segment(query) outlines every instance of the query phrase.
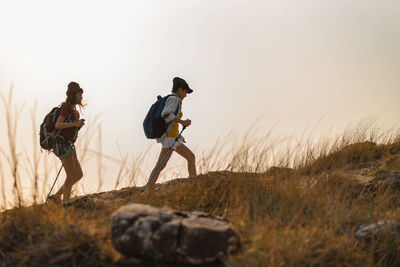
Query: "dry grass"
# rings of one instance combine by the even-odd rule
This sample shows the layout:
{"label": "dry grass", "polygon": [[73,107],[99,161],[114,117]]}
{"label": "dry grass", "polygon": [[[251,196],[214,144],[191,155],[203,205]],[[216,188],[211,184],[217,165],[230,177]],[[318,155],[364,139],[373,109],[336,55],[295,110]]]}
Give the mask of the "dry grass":
{"label": "dry grass", "polygon": [[[110,214],[123,204],[133,202],[162,206],[167,205],[175,209],[188,211],[199,210],[227,218],[240,235],[243,246],[240,253],[229,258],[226,263],[233,266],[400,266],[400,234],[383,235],[372,239],[369,245],[358,242],[353,235],[357,225],[388,219],[400,220],[400,191],[390,186],[375,188],[373,192],[352,178],[348,170],[356,170],[366,164],[373,167],[368,174],[376,176],[400,172],[400,139],[397,131],[379,131],[372,122],[363,122],[359,125],[337,136],[315,142],[310,136],[297,141],[273,137],[269,132],[258,139],[248,134],[241,139],[228,137],[219,139],[212,150],[197,153],[197,165],[201,175],[195,178],[177,182],[167,190],[160,190],[149,196],[141,195],[137,190],[114,192],[114,199],[107,200],[99,195],[88,196],[84,202],[65,207],[49,205],[16,208],[0,214],[0,266],[116,266],[122,256],[112,248],[109,231],[110,225]],[[9,132],[10,152],[3,151],[3,157],[8,157],[10,172],[4,170],[4,164],[0,165],[2,197],[6,198],[8,192],[4,192],[5,173],[11,173],[17,206],[23,206],[24,198],[19,183],[19,163],[15,140],[16,130],[15,117],[18,113],[10,113]],[[135,185],[138,178],[144,175],[142,166],[148,155],[144,153],[130,160],[128,155],[121,155],[121,166],[115,181],[115,190],[126,184]],[[28,168],[32,177],[33,202],[41,203],[48,187],[48,179],[41,179],[37,166],[40,159],[34,152]],[[100,168],[97,173],[101,177],[103,160],[108,158],[102,154],[100,134],[96,151],[82,147],[83,162],[94,156]],[[88,133],[81,138],[91,140],[96,137]]]}
{"label": "dry grass", "polygon": [[21,113],[22,107],[18,107],[14,104],[12,91],[13,85],[11,85],[10,92],[8,98],[1,96],[6,116],[6,123],[7,133],[9,148],[9,153],[5,152],[4,150],[0,150],[8,162],[13,180],[13,194],[15,197],[15,205],[20,206],[23,204],[21,193],[21,186],[19,168],[19,158],[17,154],[17,146],[16,141],[17,133],[18,119]]}
{"label": "dry grass", "polygon": [[64,209],[58,206],[50,205],[32,208],[20,208],[9,211],[3,214],[0,230],[0,266],[109,266],[118,256],[108,241],[108,235],[104,229],[99,230],[97,226],[91,223],[93,219],[96,215],[89,211],[81,212]]}

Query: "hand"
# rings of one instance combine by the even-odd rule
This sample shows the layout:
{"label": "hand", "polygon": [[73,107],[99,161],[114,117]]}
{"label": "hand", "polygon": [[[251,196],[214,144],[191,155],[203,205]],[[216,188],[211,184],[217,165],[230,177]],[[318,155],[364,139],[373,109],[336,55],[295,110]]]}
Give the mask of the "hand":
{"label": "hand", "polygon": [[79,120],[73,123],[76,125],[74,126],[80,128],[85,124],[83,119],[82,119],[80,120]]}
{"label": "hand", "polygon": [[190,126],[191,124],[191,120],[188,119],[183,121],[182,120],[181,124],[186,127]]}

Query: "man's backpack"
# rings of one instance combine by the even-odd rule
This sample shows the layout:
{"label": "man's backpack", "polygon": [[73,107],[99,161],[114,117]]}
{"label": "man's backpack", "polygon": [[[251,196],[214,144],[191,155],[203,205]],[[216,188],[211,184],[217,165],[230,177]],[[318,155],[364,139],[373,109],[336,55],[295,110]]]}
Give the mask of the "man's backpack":
{"label": "man's backpack", "polygon": [[[49,151],[52,149],[61,130],[61,129],[56,130],[55,125],[59,116],[60,112],[61,105],[57,106],[59,107],[54,107],[45,117],[43,121],[40,126],[40,133],[39,131],[40,139],[40,145],[42,149],[49,150]],[[71,112],[67,117],[65,121],[69,120],[71,116]]]}
{"label": "man's backpack", "polygon": [[[169,95],[164,97],[159,96],[157,97],[157,101],[152,105],[147,114],[144,120],[143,125],[144,130],[145,134],[148,139],[153,139],[161,137],[166,131],[168,126],[167,122],[166,124],[164,117],[163,119],[161,115],[163,109],[165,105],[165,103],[168,97],[172,96],[172,94]],[[179,110],[179,105],[174,113],[176,116]]]}

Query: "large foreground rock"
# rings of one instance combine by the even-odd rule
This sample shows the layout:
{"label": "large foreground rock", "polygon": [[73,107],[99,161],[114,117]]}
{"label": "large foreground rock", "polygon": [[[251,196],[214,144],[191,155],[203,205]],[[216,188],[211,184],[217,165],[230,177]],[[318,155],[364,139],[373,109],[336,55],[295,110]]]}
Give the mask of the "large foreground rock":
{"label": "large foreground rock", "polygon": [[184,213],[173,210],[167,207],[159,208],[141,204],[133,204],[122,207],[112,214],[112,237],[113,243],[117,250],[126,256],[159,262],[172,263],[202,264],[219,261],[238,250],[240,245],[238,235],[232,230],[227,222],[221,218],[211,218],[211,216],[202,212]]}

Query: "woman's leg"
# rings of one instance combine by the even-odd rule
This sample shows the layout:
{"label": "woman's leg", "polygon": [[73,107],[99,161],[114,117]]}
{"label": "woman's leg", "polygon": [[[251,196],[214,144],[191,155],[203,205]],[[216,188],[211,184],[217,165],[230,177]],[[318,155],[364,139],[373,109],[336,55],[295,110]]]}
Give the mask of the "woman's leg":
{"label": "woman's leg", "polygon": [[[67,178],[63,186],[63,202],[68,201],[70,197],[72,186],[76,183],[83,177],[83,173],[81,167],[75,153],[72,157],[67,158],[66,163],[65,161],[64,167],[67,173]],[[69,169],[69,173],[68,174],[67,169]]]}
{"label": "woman's leg", "polygon": [[76,154],[74,154],[70,157],[66,158],[66,159],[64,163],[64,169],[66,173],[67,176],[65,181],[62,187],[58,190],[56,194],[55,194],[58,199],[61,199],[61,195],[63,195],[63,201],[67,201],[70,197],[72,186],[82,178],[83,174],[80,164],[76,156]]}
{"label": "woman's leg", "polygon": [[63,187],[62,185],[59,189],[54,195],[57,201],[61,201],[61,196],[63,192]]}
{"label": "woman's leg", "polygon": [[169,148],[162,148],[156,165],[152,171],[150,175],[149,180],[151,177],[151,181],[148,183],[148,187],[151,192],[161,172],[165,167],[171,156],[173,152],[173,150],[171,150],[165,158],[161,165],[160,164],[166,153],[168,152]]}
{"label": "woman's leg", "polygon": [[[69,163],[67,167],[66,166],[66,165],[68,158],[66,159],[65,160],[60,158],[61,161],[63,165],[63,167],[67,176],[65,181],[64,182],[64,183],[54,195],[55,196],[57,200],[61,201],[61,195],[63,194],[64,190],[64,185],[68,182],[69,184],[69,181],[73,175],[73,171],[69,165]],[[73,157],[68,157],[71,158]]]}
{"label": "woman's leg", "polygon": [[196,171],[195,160],[195,156],[193,152],[187,147],[183,144],[181,144],[176,148],[176,152],[187,160],[188,164],[188,167],[189,177],[193,177],[197,175]]}

